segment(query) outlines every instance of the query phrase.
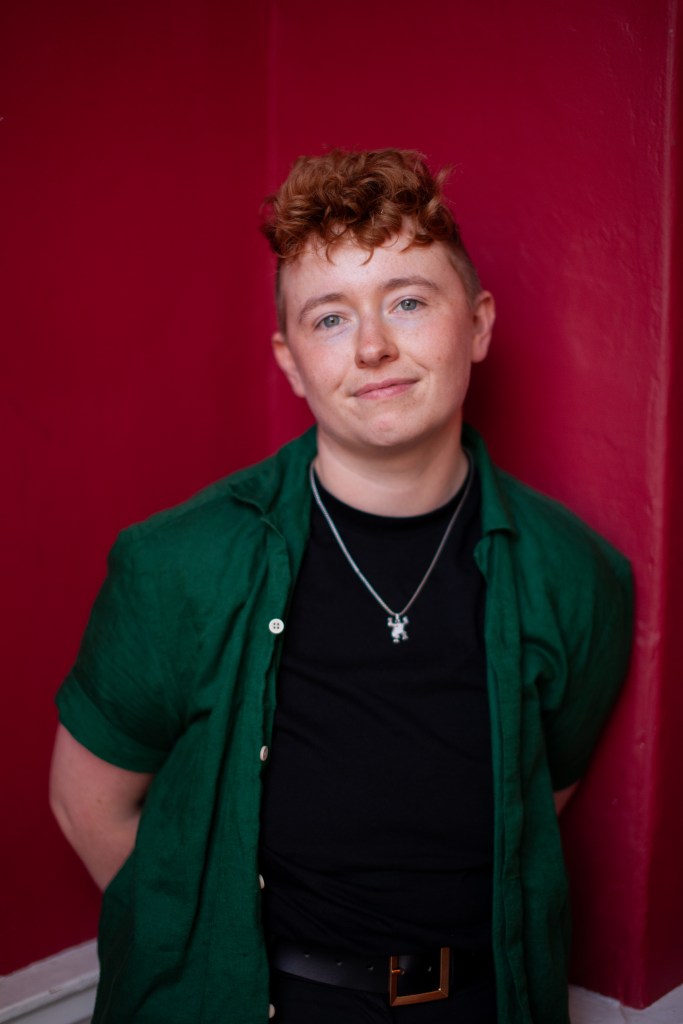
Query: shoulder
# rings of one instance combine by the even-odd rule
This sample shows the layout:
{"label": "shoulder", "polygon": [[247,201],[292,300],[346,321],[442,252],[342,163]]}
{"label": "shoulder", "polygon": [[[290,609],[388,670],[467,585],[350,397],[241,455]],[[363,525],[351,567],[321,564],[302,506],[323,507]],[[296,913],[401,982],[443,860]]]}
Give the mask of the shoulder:
{"label": "shoulder", "polygon": [[613,544],[561,503],[531,488],[498,469],[499,483],[506,497],[515,527],[516,540],[515,547],[521,559],[543,578],[551,577],[569,591],[574,590],[585,595],[590,586],[603,600],[609,597],[616,598],[620,591],[629,596],[631,589],[631,569],[629,561]]}
{"label": "shoulder", "polygon": [[480,475],[482,491],[482,531],[494,546],[503,544],[509,551],[517,572],[531,579],[537,588],[551,581],[555,587],[585,594],[592,583],[598,592],[609,595],[610,590],[630,592],[631,578],[629,562],[614,545],[560,502],[534,489],[493,464],[482,439],[468,427],[466,442],[473,452]]}
{"label": "shoulder", "polygon": [[582,570],[586,562],[593,564],[605,563],[614,571],[629,575],[629,562],[614,545],[560,502],[532,488],[501,470],[494,469],[498,483],[509,510],[518,544],[522,550],[536,553],[546,563],[556,563],[579,562]]}
{"label": "shoulder", "polygon": [[305,434],[262,461],[231,474],[207,486],[185,501],[128,527],[121,532],[115,546],[115,552],[129,553],[144,563],[152,561],[158,570],[160,563],[170,560],[176,565],[187,561],[205,568],[207,562],[216,563],[225,550],[244,550],[252,544],[261,544],[265,521],[276,520],[283,509],[306,493],[307,483],[306,468],[314,452],[314,441],[309,434]]}

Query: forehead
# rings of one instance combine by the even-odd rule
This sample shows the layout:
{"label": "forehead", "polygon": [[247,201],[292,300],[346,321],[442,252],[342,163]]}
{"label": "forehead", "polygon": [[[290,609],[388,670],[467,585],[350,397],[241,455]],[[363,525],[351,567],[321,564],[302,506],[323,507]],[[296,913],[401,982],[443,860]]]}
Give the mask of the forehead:
{"label": "forehead", "polygon": [[446,243],[434,242],[427,245],[410,245],[412,234],[401,232],[386,243],[371,250],[362,247],[353,239],[345,240],[328,247],[312,238],[298,258],[280,268],[279,285],[281,298],[293,312],[298,304],[308,302],[314,294],[340,294],[349,297],[412,279],[422,278],[441,288],[463,288]]}

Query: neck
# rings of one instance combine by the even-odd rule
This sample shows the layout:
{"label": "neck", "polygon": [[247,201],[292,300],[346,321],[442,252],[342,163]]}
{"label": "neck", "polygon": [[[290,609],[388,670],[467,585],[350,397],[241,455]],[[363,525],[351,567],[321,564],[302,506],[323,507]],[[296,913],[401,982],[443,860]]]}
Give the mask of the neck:
{"label": "neck", "polygon": [[441,438],[438,445],[424,446],[418,451],[386,451],[362,453],[340,449],[319,434],[315,470],[325,489],[341,501],[357,509],[377,515],[402,517],[424,514],[447,503],[458,491],[467,476],[468,462],[460,441],[460,429],[454,430],[446,443]]}

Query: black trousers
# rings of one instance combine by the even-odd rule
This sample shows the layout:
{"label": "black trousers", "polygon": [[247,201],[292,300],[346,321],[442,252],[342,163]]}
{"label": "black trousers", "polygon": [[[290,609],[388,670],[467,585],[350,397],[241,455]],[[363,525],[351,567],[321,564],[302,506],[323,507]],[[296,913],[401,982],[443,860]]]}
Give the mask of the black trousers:
{"label": "black trousers", "polygon": [[388,995],[364,992],[305,980],[276,971],[271,975],[271,1002],[275,1008],[274,1024],[497,1024],[494,968],[466,987],[452,991],[447,999],[392,1008],[388,1002]]}

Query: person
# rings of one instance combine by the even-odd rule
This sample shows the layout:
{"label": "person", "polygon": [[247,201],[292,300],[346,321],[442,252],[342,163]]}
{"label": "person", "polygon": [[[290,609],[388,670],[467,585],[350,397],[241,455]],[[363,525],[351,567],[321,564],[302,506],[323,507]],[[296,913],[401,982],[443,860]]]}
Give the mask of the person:
{"label": "person", "polygon": [[109,1024],[194,1022],[259,1024],[274,1014],[285,1024],[389,1021],[400,1024],[567,1024],[568,896],[556,812],[584,772],[627,668],[631,623],[630,574],[625,559],[569,511],[492,466],[482,438],[462,421],[471,368],[487,356],[495,317],[493,296],[482,288],[443,192],[444,174],[432,175],[419,153],[389,149],[302,157],[267,206],[264,231],[277,258],[275,357],[296,395],[306,398],[317,425],[269,459],[231,475],[183,504],[123,531],[117,541],[76,662],[57,698],[60,720],[52,768],[52,804],[59,823],[104,893],[99,938],[101,972],[94,1021]]}

